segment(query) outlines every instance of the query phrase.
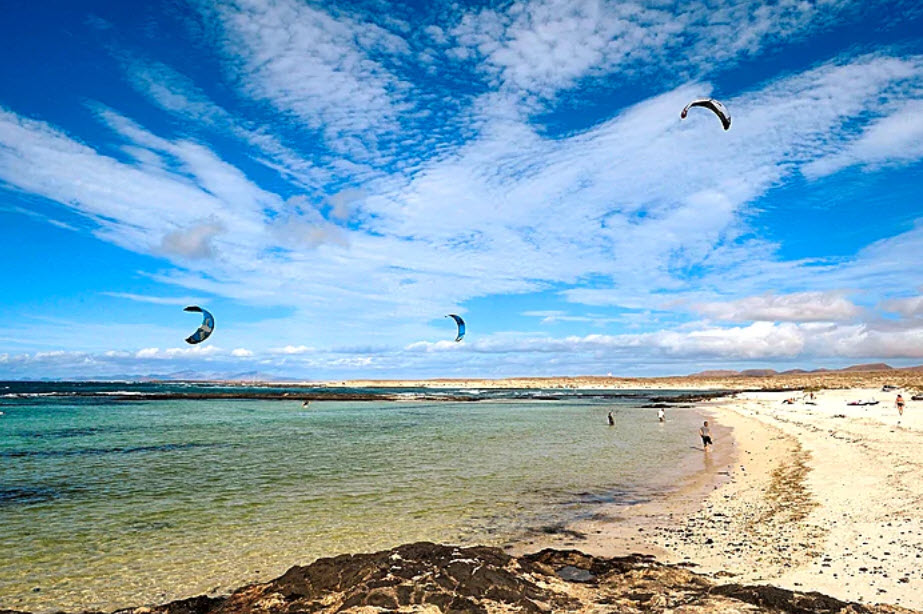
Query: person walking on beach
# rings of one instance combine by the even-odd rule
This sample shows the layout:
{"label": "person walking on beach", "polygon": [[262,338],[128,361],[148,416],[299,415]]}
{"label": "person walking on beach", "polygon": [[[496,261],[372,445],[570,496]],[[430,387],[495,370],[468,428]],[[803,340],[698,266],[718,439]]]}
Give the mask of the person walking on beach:
{"label": "person walking on beach", "polygon": [[713,445],[713,443],[710,434],[710,430],[708,425],[708,421],[704,421],[703,426],[699,429],[699,433],[702,439],[703,445],[703,449],[707,451],[709,445]]}
{"label": "person walking on beach", "polygon": [[608,424],[609,426],[613,426],[615,425],[614,418],[611,411],[610,411],[607,416]]}
{"label": "person walking on beach", "polygon": [[665,422],[665,413],[663,408],[661,407],[662,408],[658,408],[658,416],[659,422]]}
{"label": "person walking on beach", "polygon": [[898,410],[900,416],[904,415],[903,414],[904,404],[904,400],[901,394],[898,394],[895,403]]}

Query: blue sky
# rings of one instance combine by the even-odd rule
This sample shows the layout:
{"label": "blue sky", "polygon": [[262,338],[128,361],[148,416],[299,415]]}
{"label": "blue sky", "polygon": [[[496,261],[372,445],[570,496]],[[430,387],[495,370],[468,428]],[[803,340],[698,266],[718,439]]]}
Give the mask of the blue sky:
{"label": "blue sky", "polygon": [[[219,376],[250,372],[307,379],[578,374],[660,375],[720,368],[837,366],[881,359],[898,366],[923,362],[923,9],[916,1],[610,2],[547,0],[501,3],[264,0],[36,3],[13,0],[0,25],[0,378],[75,378],[191,372]],[[701,108],[681,122],[679,112],[691,98],[711,95],[725,102],[734,119],[730,132]],[[200,347],[183,344],[198,320],[181,308],[195,302],[216,314],[216,333]],[[468,320],[468,338],[456,345],[449,312]]]}

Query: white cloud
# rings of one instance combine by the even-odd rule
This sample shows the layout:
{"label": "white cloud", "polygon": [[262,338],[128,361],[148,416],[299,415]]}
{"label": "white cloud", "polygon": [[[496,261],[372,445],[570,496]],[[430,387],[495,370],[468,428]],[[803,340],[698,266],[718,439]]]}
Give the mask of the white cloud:
{"label": "white cloud", "polygon": [[443,28],[435,25],[425,26],[424,31],[436,44],[441,45],[445,44],[448,40],[448,39]]}
{"label": "white cloud", "polygon": [[429,352],[458,351],[462,346],[462,342],[457,342],[451,341],[441,340],[437,342],[420,341],[409,344],[404,349],[410,352]]}
{"label": "white cloud", "polygon": [[72,225],[23,207],[13,206],[0,206],[0,213],[11,213],[23,215],[39,221],[44,222],[65,230],[78,231],[78,228]]}
{"label": "white cloud", "polygon": [[138,358],[154,358],[160,355],[160,348],[145,348],[136,352],[135,357]]}
{"label": "white cloud", "polygon": [[293,0],[266,2],[262,0],[243,0],[234,4],[225,4],[202,8],[207,15],[216,17],[223,31],[222,44],[232,71],[238,74],[246,91],[254,97],[268,101],[281,111],[291,114],[306,126],[323,132],[330,148],[361,156],[381,133],[398,129],[398,115],[409,107],[400,94],[406,85],[379,61],[371,59],[370,54],[399,55],[409,53],[405,40],[374,24],[341,15],[334,16],[321,9]]}
{"label": "white cloud", "polygon": [[180,306],[193,305],[199,303],[204,302],[204,299],[191,296],[169,297],[153,296],[119,292],[103,292],[104,295],[125,299],[137,302],[148,303],[162,305],[175,305]]}
{"label": "white cloud", "polygon": [[705,357],[749,360],[775,358],[791,358],[799,355],[803,350],[805,341],[802,331],[796,325],[788,323],[776,324],[765,322],[757,322],[745,327],[721,328],[711,328],[686,332],[665,332],[649,335],[654,345],[669,355],[687,357]]}
{"label": "white cloud", "polygon": [[923,296],[909,297],[885,301],[882,305],[883,309],[890,312],[897,313],[905,317],[914,317],[923,316]]}
{"label": "white cloud", "polygon": [[[865,128],[859,137],[846,143],[840,150],[812,162],[804,167],[804,172],[810,179],[830,175],[850,166],[859,165],[872,168],[888,165],[904,164],[916,161],[923,158],[923,100],[910,100],[891,113],[875,121]],[[923,95],[922,87],[919,95]]]}
{"label": "white cloud", "polygon": [[259,364],[259,368],[293,377],[370,377],[370,369],[384,377],[414,373],[418,375],[522,375],[524,367],[531,373],[568,374],[615,372],[620,375],[644,374],[646,369],[659,369],[674,373],[684,373],[701,366],[749,363],[755,365],[797,364],[805,367],[843,365],[867,360],[918,361],[923,358],[923,326],[919,321],[874,323],[841,324],[829,323],[758,322],[744,326],[719,327],[706,324],[639,334],[547,336],[501,333],[458,344],[448,341],[412,343],[402,350],[385,350],[372,354],[357,350],[346,356],[329,351],[266,352],[238,348],[229,352],[214,346],[183,348],[146,348],[131,353],[120,350],[89,352],[55,351],[0,355],[0,376],[17,377],[40,369],[50,377],[84,377],[131,374],[139,375],[202,374],[213,378],[238,374],[242,364]]}
{"label": "white cloud", "polygon": [[[201,146],[190,142],[170,143],[146,131],[123,117],[106,110],[99,115],[121,134],[139,146],[171,156],[182,167],[178,173],[124,163],[103,155],[44,123],[26,119],[0,108],[0,179],[13,188],[55,201],[92,220],[97,226],[96,234],[127,249],[146,253],[159,252],[161,238],[179,229],[197,226],[203,218],[216,220],[230,232],[247,235],[261,233],[263,210],[277,208],[282,201],[249,182],[240,171]],[[201,243],[191,242],[192,247],[200,247]],[[180,241],[175,247],[189,246]],[[205,236],[215,236],[210,230]]]}
{"label": "white cloud", "polygon": [[273,353],[287,355],[298,355],[307,353],[313,351],[314,348],[303,345],[298,346],[288,345],[280,348],[274,348],[270,350]]}
{"label": "white cloud", "polygon": [[524,93],[547,97],[578,82],[583,77],[610,74],[654,74],[668,82],[684,75],[693,77],[725,66],[754,54],[766,45],[802,35],[816,27],[823,27],[846,8],[858,6],[848,0],[833,0],[817,3],[788,0],[756,7],[750,2],[739,0],[720,4],[696,1],[685,3],[679,12],[672,6],[638,2],[600,2],[596,0],[536,0],[511,4],[501,10],[482,9],[464,15],[451,32],[457,40],[456,58],[483,58],[483,68],[503,86]]}
{"label": "white cloud", "polygon": [[[311,249],[326,243],[330,243],[343,247],[348,247],[348,236],[345,230],[339,226],[326,220],[320,211],[309,203],[304,196],[289,198],[280,214],[271,223],[270,227],[280,245],[297,249],[302,247]],[[344,215],[348,218],[348,214],[338,210],[337,217]]]}
{"label": "white cloud", "polygon": [[162,350],[156,347],[146,348],[136,351],[134,357],[141,359],[173,360],[174,359],[197,360],[212,357],[223,357],[228,356],[226,352],[217,346],[211,345],[195,345],[190,347],[180,348],[167,348]]}
{"label": "white cloud", "polygon": [[521,315],[528,317],[536,317],[541,319],[541,324],[552,324],[560,322],[578,322],[591,323],[595,325],[603,325],[609,323],[621,322],[634,317],[635,313],[629,316],[607,317],[599,314],[591,315],[571,315],[566,312],[558,310],[540,310],[536,311],[524,311]]}
{"label": "white cloud", "polygon": [[707,317],[717,320],[737,322],[748,321],[788,321],[793,322],[840,321],[853,319],[861,314],[860,309],[838,292],[803,292],[782,295],[770,293],[739,299],[734,301],[702,303],[693,305],[693,310]]}
{"label": "white cloud", "polygon": [[[188,120],[195,127],[206,126],[223,134],[228,133],[257,149],[259,161],[278,172],[285,178],[303,187],[314,188],[330,180],[330,172],[314,163],[299,152],[283,143],[280,138],[249,121],[234,115],[213,101],[185,75],[159,62],[146,61],[127,53],[121,53],[125,74],[132,86],[162,109]],[[151,151],[132,149],[134,155],[150,158]]]}
{"label": "white cloud", "polygon": [[217,218],[194,223],[188,227],[175,230],[164,235],[161,245],[162,251],[170,255],[197,259],[210,258],[215,255],[212,240],[226,229]]}
{"label": "white cloud", "polygon": [[687,330],[679,329],[637,334],[568,336],[564,337],[540,337],[528,335],[500,334],[482,338],[457,347],[450,342],[417,342],[406,347],[407,352],[507,355],[514,356],[536,354],[565,356],[579,364],[623,364],[630,368],[634,365],[667,361],[680,365],[687,365],[692,361],[747,361],[765,364],[781,360],[788,361],[798,359],[817,364],[830,359],[891,358],[923,358],[923,326],[917,325],[898,329],[868,324],[837,324],[756,322],[745,326],[698,326]]}
{"label": "white cloud", "polygon": [[356,356],[358,357],[339,358],[332,361],[331,366],[338,367],[370,367],[375,361],[374,357],[370,357]]}

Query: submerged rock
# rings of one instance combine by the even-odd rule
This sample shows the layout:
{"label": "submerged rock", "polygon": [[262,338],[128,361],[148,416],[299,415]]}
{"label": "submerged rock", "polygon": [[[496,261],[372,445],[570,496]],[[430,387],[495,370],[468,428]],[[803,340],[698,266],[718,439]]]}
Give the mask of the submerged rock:
{"label": "submerged rock", "polygon": [[[612,558],[593,557],[576,551],[546,550],[517,558],[493,547],[457,547],[421,542],[375,553],[322,558],[307,566],[296,566],[271,582],[243,587],[226,597],[195,597],[158,606],[121,610],[116,614],[343,614],[400,613],[489,614],[520,612],[528,614],[559,613],[596,613],[633,614],[642,612],[684,614],[773,612],[783,614],[893,614],[913,612],[899,607],[848,603],[817,593],[803,593],[767,586],[722,585],[683,566],[658,564],[651,556],[637,555]],[[1,609],[0,614],[20,614]]]}

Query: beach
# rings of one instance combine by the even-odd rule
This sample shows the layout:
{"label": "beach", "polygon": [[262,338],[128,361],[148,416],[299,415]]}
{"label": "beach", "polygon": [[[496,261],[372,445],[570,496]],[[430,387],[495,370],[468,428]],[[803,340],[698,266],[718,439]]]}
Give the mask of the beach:
{"label": "beach", "polygon": [[[849,601],[896,604],[918,610],[923,609],[923,597],[917,589],[923,579],[923,466],[919,453],[923,440],[923,402],[910,401],[910,391],[903,390],[907,405],[902,418],[893,404],[897,391],[884,393],[877,387],[819,391],[811,405],[801,392],[751,392],[699,405],[726,434],[718,435],[710,463],[698,480],[684,485],[672,496],[655,504],[610,509],[612,516],[575,524],[571,529],[586,538],[577,541],[556,536],[524,547],[524,552],[538,547],[575,547],[597,556],[615,556],[634,552],[654,554],[660,561],[695,564],[694,569],[728,581],[765,584],[803,591],[816,591]],[[848,406],[849,401],[879,399],[878,405]]]}

